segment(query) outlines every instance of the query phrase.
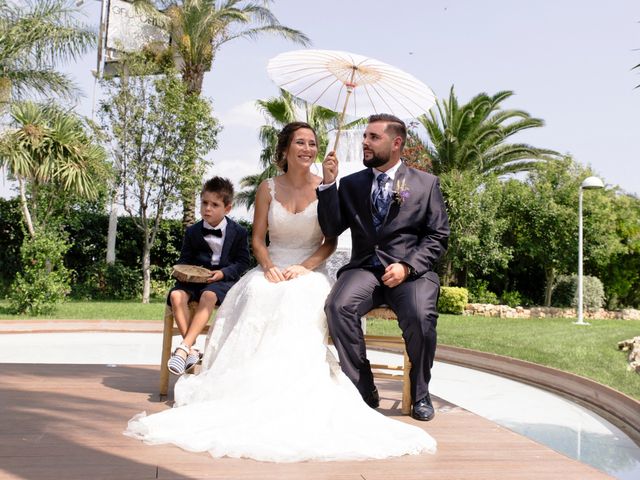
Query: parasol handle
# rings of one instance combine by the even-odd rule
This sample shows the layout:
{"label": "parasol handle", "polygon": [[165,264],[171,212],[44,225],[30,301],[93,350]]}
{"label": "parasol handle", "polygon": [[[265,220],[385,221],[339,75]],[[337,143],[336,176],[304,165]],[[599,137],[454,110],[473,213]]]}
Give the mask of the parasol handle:
{"label": "parasol handle", "polygon": [[349,99],[356,85],[354,82],[355,74],[359,67],[353,66],[350,80],[344,84],[347,86],[347,93],[343,107],[342,111],[339,118],[338,129],[336,134],[336,138],[334,144],[333,151],[336,153],[339,142],[340,136],[347,107]]}
{"label": "parasol handle", "polygon": [[335,152],[339,143],[340,135],[343,125],[343,123],[349,98],[353,90],[353,85],[348,83],[347,86],[347,93],[342,111],[339,118],[338,127],[334,144],[333,151]]}

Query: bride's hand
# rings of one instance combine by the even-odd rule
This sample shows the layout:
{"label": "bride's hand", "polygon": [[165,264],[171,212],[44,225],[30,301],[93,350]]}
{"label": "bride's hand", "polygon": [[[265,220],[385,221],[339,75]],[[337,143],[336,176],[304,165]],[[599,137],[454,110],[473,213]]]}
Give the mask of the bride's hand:
{"label": "bride's hand", "polygon": [[285,280],[290,280],[306,274],[310,273],[310,270],[305,267],[301,265],[291,265],[284,270],[283,272]]}
{"label": "bride's hand", "polygon": [[264,271],[264,274],[267,280],[273,283],[276,283],[287,280],[283,274],[278,267],[272,266]]}

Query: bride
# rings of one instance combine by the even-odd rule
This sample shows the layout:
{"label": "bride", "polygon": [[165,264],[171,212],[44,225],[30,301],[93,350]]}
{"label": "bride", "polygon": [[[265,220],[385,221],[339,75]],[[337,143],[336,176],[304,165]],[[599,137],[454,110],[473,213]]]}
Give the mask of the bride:
{"label": "bride", "polygon": [[[336,247],[336,239],[324,239],[317,220],[316,189],[322,178],[312,174],[310,168],[317,156],[317,140],[314,130],[307,123],[295,122],[285,126],[278,137],[277,164],[284,173],[260,184],[256,197],[252,242],[254,254],[260,265],[241,278],[228,293],[218,312],[206,343],[201,374],[182,376],[175,386],[175,408],[148,416],[143,413],[131,419],[125,434],[152,444],[172,443],[186,450],[197,452],[207,451],[214,457],[239,457],[278,462],[367,459],[435,452],[436,441],[420,428],[385,417],[364,403],[357,389],[343,373],[326,344],[327,328],[323,307],[331,285],[324,264]],[[268,231],[269,245],[264,242]]]}

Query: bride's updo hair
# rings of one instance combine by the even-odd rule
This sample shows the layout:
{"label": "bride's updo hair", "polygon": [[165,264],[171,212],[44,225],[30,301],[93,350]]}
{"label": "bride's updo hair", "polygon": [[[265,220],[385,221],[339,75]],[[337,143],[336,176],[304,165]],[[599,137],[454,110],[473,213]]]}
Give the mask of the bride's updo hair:
{"label": "bride's updo hair", "polygon": [[308,129],[312,131],[317,143],[317,136],[315,131],[308,123],[302,122],[291,122],[284,127],[279,133],[275,157],[275,162],[276,166],[286,173],[288,168],[286,154],[293,138],[295,132],[300,129]]}

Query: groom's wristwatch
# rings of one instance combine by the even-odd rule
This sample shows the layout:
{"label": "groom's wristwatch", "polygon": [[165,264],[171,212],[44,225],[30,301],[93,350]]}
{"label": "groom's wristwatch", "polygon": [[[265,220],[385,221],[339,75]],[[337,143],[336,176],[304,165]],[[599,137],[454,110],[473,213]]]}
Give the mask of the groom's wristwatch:
{"label": "groom's wristwatch", "polygon": [[416,271],[415,270],[412,266],[406,263],[402,262],[401,262],[403,266],[405,266],[407,270],[407,279],[414,278],[415,276]]}

